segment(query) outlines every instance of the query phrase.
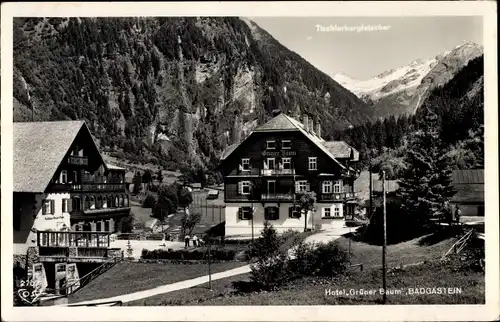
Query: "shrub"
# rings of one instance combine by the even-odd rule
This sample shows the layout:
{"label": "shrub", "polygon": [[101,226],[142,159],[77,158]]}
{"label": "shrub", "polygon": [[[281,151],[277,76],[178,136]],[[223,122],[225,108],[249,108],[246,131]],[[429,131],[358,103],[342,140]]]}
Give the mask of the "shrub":
{"label": "shrub", "polygon": [[[251,289],[271,291],[276,289],[285,284],[293,278],[289,273],[288,256],[284,251],[280,253],[270,257],[260,259],[257,263],[251,265],[251,273],[250,278],[254,285]],[[242,288],[240,291],[244,291]]]}
{"label": "shrub", "polygon": [[[208,253],[206,248],[185,249],[177,250],[167,249],[169,250],[159,249],[151,250],[143,249],[141,255],[141,259],[173,260],[208,260]],[[227,261],[234,260],[237,251],[221,248],[213,248],[210,253],[211,260]]]}
{"label": "shrub", "polygon": [[282,241],[279,237],[275,228],[267,221],[264,222],[264,228],[261,233],[260,239],[255,240],[254,248],[254,254],[257,258],[261,259],[265,259],[270,257],[274,257],[278,252]]}
{"label": "shrub", "polygon": [[346,251],[338,246],[334,241],[324,244],[319,244],[313,251],[313,260],[314,275],[319,276],[335,276],[343,273],[347,270],[348,264],[348,255]]}
{"label": "shrub", "polygon": [[143,204],[143,208],[152,208],[156,203],[156,199],[153,195],[149,194],[148,194],[146,198],[144,199]]}

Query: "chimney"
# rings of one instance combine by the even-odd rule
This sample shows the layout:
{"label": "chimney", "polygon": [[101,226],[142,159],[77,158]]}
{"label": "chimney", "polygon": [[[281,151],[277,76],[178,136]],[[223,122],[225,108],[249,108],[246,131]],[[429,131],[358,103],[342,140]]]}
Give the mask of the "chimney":
{"label": "chimney", "polygon": [[315,122],[313,118],[311,116],[310,121],[310,127],[309,125],[310,133],[314,135],[315,135]]}
{"label": "chimney", "polygon": [[303,122],[304,126],[304,129],[307,133],[309,130],[309,123],[308,116],[306,113],[303,118],[304,118]]}
{"label": "chimney", "polygon": [[320,120],[317,120],[316,125],[316,134],[320,139],[321,137],[321,125],[319,121]]}

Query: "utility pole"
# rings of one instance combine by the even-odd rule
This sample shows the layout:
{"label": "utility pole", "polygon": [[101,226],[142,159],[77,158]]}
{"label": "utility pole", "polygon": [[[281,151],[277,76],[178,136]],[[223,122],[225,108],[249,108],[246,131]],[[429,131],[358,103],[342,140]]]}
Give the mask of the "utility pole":
{"label": "utility pole", "polygon": [[373,191],[372,182],[372,166],[371,157],[370,155],[369,162],[369,217],[371,220],[372,214],[372,189]]}
{"label": "utility pole", "polygon": [[252,177],[251,182],[251,188],[250,186],[251,192],[251,212],[252,210],[251,217],[251,255],[253,258],[254,250],[254,209],[253,205],[254,191],[254,181]]}
{"label": "utility pole", "polygon": [[382,259],[383,263],[383,291],[384,289],[383,298],[383,304],[387,303],[386,302],[386,259],[387,237],[387,231],[386,210],[386,199],[385,178],[385,171],[382,171],[383,175],[383,232],[384,236],[383,245],[383,255]]}
{"label": "utility pole", "polygon": [[208,243],[208,266],[209,284],[209,288],[212,292],[211,274],[211,244],[210,235],[207,241]]}

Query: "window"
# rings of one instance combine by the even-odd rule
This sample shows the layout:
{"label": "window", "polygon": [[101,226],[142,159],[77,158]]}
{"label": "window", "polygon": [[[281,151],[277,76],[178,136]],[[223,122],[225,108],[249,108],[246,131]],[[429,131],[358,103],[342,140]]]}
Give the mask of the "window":
{"label": "window", "polygon": [[322,184],[322,193],[327,194],[332,193],[332,189],[333,183],[332,181],[323,181]]}
{"label": "window", "polygon": [[341,207],[335,206],[334,209],[334,217],[341,217],[340,208]]}
{"label": "window", "polygon": [[282,149],[291,149],[291,141],[289,140],[282,140]]}
{"label": "window", "polygon": [[90,199],[90,205],[89,209],[95,209],[96,207],[96,200],[94,196],[91,196]]}
{"label": "window", "polygon": [[279,218],[279,208],[277,207],[266,207],[265,210],[265,220],[278,220]]}
{"label": "window", "polygon": [[54,200],[44,200],[42,204],[42,213],[43,215],[48,214],[54,214]]}
{"label": "window", "polygon": [[275,169],[275,158],[267,158],[267,168],[271,170]]}
{"label": "window", "polygon": [[72,209],[75,211],[80,211],[81,209],[81,205],[80,198],[76,197],[75,196],[72,200]]}
{"label": "window", "polygon": [[338,193],[342,192],[342,182],[341,180],[337,180],[335,183],[334,188],[334,192],[336,193]]}
{"label": "window", "polygon": [[273,140],[268,140],[266,143],[266,149],[275,149],[276,147],[276,142]]}
{"label": "window", "polygon": [[67,178],[68,180],[67,170],[62,170],[60,174],[60,183],[66,183],[68,182]]}
{"label": "window", "polygon": [[249,171],[250,169],[250,159],[248,158],[243,158],[241,164],[241,170],[244,171]]}
{"label": "window", "polygon": [[239,190],[240,194],[245,195],[249,195],[251,192],[251,185],[250,181],[243,181],[239,183]]}
{"label": "window", "polygon": [[69,203],[70,199],[63,199],[62,202],[62,212],[64,213],[68,213],[69,211]]}
{"label": "window", "polygon": [[309,170],[317,170],[317,157],[309,157],[309,161],[308,166]]}
{"label": "window", "polygon": [[308,191],[308,182],[305,180],[300,180],[296,182],[296,188],[297,192],[304,192]]}
{"label": "window", "polygon": [[73,183],[78,183],[78,176],[77,171],[73,171]]}
{"label": "window", "polygon": [[286,170],[290,170],[291,168],[291,158],[283,158],[282,161],[283,169]]}
{"label": "window", "polygon": [[301,212],[299,207],[295,206],[291,206],[290,208],[289,206],[289,217],[292,218],[300,218],[301,216]]}
{"label": "window", "polygon": [[240,207],[238,210],[238,218],[241,220],[250,220],[252,217],[253,209],[250,207]]}
{"label": "window", "polygon": [[327,207],[323,208],[323,217],[328,218],[332,217],[331,216],[331,208]]}
{"label": "window", "polygon": [[276,192],[276,181],[274,180],[269,180],[267,181],[267,185],[268,191],[267,189],[268,194],[275,194]]}

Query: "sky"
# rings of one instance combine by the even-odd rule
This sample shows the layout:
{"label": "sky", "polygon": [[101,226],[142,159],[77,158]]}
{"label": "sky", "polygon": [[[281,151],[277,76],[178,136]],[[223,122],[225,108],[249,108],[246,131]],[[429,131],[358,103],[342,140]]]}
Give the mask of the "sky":
{"label": "sky", "polygon": [[[417,59],[429,59],[444,51],[451,50],[465,41],[474,42],[483,46],[482,17],[464,16],[437,16],[429,17],[275,17],[248,17],[269,33],[283,45],[302,56],[317,68],[330,75],[337,73],[343,73],[360,80],[369,79],[385,71],[406,65]],[[359,27],[364,26],[364,31],[351,31],[341,30],[342,27]],[[371,27],[372,31],[367,30]]]}

